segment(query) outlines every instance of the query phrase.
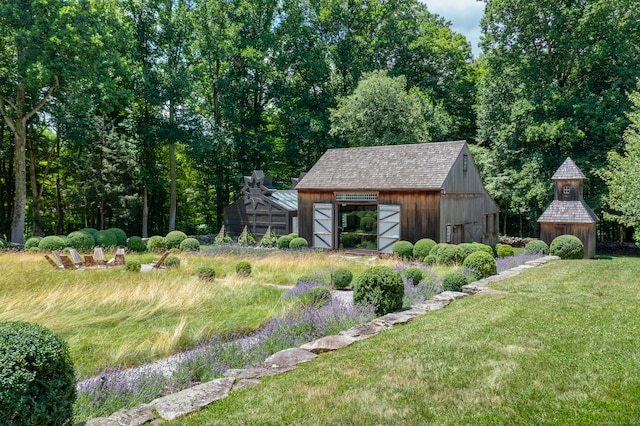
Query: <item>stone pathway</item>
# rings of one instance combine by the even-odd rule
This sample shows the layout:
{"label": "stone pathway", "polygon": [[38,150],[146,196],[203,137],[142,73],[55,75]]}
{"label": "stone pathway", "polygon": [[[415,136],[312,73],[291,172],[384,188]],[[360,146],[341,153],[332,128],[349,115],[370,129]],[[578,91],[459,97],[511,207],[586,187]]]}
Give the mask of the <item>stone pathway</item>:
{"label": "stone pathway", "polygon": [[[488,289],[487,285],[515,276],[528,269],[560,258],[553,256],[546,256],[500,273],[464,286],[462,292],[444,292],[425,302],[379,317],[368,323],[361,324],[333,336],[327,336],[305,344],[298,348],[286,349],[271,356],[262,363],[239,369],[232,369],[225,372],[224,377],[186,389],[176,393],[159,398],[147,404],[143,404],[133,408],[120,410],[110,416],[93,419],[80,424],[88,426],[134,426],[171,420],[196,411],[217,400],[226,397],[232,390],[260,384],[260,378],[284,373],[295,368],[297,364],[312,361],[319,354],[334,351],[380,333],[393,326],[406,323],[423,314],[446,307],[454,300],[471,295],[505,293],[496,290]],[[344,300],[352,296],[350,291],[334,291],[334,296]]]}

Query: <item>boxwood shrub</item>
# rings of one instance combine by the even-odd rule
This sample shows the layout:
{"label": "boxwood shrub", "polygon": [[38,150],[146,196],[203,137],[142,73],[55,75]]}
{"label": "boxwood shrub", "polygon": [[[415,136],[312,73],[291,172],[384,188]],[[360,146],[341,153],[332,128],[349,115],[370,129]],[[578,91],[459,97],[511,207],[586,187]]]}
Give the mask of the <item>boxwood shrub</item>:
{"label": "boxwood shrub", "polygon": [[24,247],[25,250],[29,250],[33,248],[38,248],[39,244],[43,237],[39,237],[35,236],[37,237],[32,237],[26,240]]}
{"label": "boxwood shrub", "polygon": [[90,250],[95,246],[95,241],[93,235],[87,232],[81,231],[76,231],[69,233],[66,240],[67,242],[67,246],[73,248],[77,250]]}
{"label": "boxwood shrub", "polygon": [[308,247],[308,243],[306,239],[299,237],[292,239],[289,244],[289,248],[292,249],[301,249],[306,248]]}
{"label": "boxwood shrub", "polygon": [[165,236],[164,241],[165,247],[168,249],[175,248],[179,248],[181,242],[187,238],[187,235],[181,231],[175,230],[170,232]]}
{"label": "boxwood shrub", "polygon": [[95,234],[99,231],[96,229],[91,227],[87,227],[79,230],[79,231],[84,232],[86,232],[94,236],[95,238]]}
{"label": "boxwood shrub", "polygon": [[443,244],[439,249],[436,256],[438,263],[444,265],[451,265],[462,262],[464,258],[464,253],[462,249],[458,245],[450,244]]}
{"label": "boxwood shrub", "polygon": [[168,269],[176,269],[180,267],[180,260],[177,256],[173,255],[168,255],[170,256],[167,256],[164,262],[164,266]]}
{"label": "boxwood shrub", "polygon": [[509,246],[511,245],[497,243],[495,247],[495,252],[497,257],[502,258],[507,257],[514,256],[514,252],[513,247]]}
{"label": "boxwood shrub", "polygon": [[10,425],[59,425],[72,424],[73,408],[76,396],[76,381],[73,364],[66,342],[54,332],[36,324],[21,322],[0,322],[0,423]]}
{"label": "boxwood shrub", "polygon": [[140,272],[141,270],[141,263],[138,261],[132,260],[128,260],[130,261],[126,261],[125,268],[127,271],[134,272]]}
{"label": "boxwood shrub", "polygon": [[436,243],[431,249],[429,253],[429,255],[432,255],[436,257],[437,258],[439,252],[442,248],[447,246],[449,244],[445,243]]}
{"label": "boxwood shrub", "polygon": [[392,253],[403,259],[409,259],[413,257],[413,244],[408,241],[401,240],[393,244],[392,249]]}
{"label": "boxwood shrub", "polygon": [[181,242],[179,246],[180,250],[185,250],[199,251],[200,249],[200,242],[195,238],[190,237],[181,241]]}
{"label": "boxwood shrub", "polygon": [[157,253],[160,252],[164,251],[166,248],[164,240],[165,240],[164,237],[156,235],[149,238],[147,242],[147,249],[151,252]]}
{"label": "boxwood shrub", "polygon": [[480,250],[480,249],[477,244],[473,243],[463,243],[458,245],[462,251],[463,255],[463,260],[467,257],[472,253]]}
{"label": "boxwood shrub", "polygon": [[117,246],[122,247],[126,247],[127,243],[127,236],[124,230],[120,229],[121,228],[111,227],[113,228],[109,228],[106,230],[111,232],[115,235],[116,239],[116,242]]}
{"label": "boxwood shrub", "polygon": [[423,260],[429,255],[432,248],[436,245],[435,241],[429,238],[424,238],[419,240],[414,244],[413,251],[413,257],[416,259]]}
{"label": "boxwood shrub", "polygon": [[551,255],[558,256],[562,259],[582,259],[584,256],[584,246],[581,240],[575,236],[571,235],[563,235],[555,238],[552,242],[549,248],[549,252]]}
{"label": "boxwood shrub", "polygon": [[102,230],[97,232],[94,236],[96,246],[98,246],[106,249],[116,247],[117,245],[117,239],[114,233],[110,231],[106,230]]}
{"label": "boxwood shrub", "polygon": [[351,248],[356,247],[356,246],[358,242],[358,237],[356,233],[347,232],[340,234],[340,242],[342,243],[342,247],[346,249],[347,248]]}
{"label": "boxwood shrub", "polygon": [[135,252],[141,253],[146,251],[147,247],[144,241],[141,237],[137,236],[133,236],[128,239],[127,244],[127,248],[132,251]]}
{"label": "boxwood shrub", "polygon": [[331,300],[331,293],[328,287],[320,285],[312,288],[307,292],[301,295],[301,299],[303,304],[313,306],[318,309],[322,308],[325,305]]}
{"label": "boxwood shrub", "polygon": [[549,247],[544,241],[540,240],[533,240],[526,244],[525,249],[526,252],[533,252],[540,253],[544,255],[550,254],[549,253]]}
{"label": "boxwood shrub", "polygon": [[216,272],[214,267],[208,266],[203,266],[198,269],[198,276],[201,280],[210,282],[215,280],[216,276]]}
{"label": "boxwood shrub", "polygon": [[375,306],[375,313],[379,316],[402,308],[404,289],[402,278],[399,272],[388,266],[376,266],[366,270],[361,274],[353,287],[353,299],[355,304],[371,304]]}
{"label": "boxwood shrub", "polygon": [[401,275],[408,279],[409,280],[411,280],[412,284],[417,286],[419,283],[424,277],[424,271],[421,269],[417,267],[409,267],[407,268],[401,272]]}
{"label": "boxwood shrub", "polygon": [[47,251],[60,250],[66,247],[65,241],[58,236],[46,236],[40,240],[38,246],[40,250]]}
{"label": "boxwood shrub", "polygon": [[442,287],[443,291],[457,291],[457,292],[461,291],[464,285],[468,284],[468,280],[467,276],[462,273],[458,272],[452,272],[445,275],[442,282]]}
{"label": "boxwood shrub", "polygon": [[463,264],[464,268],[477,272],[480,277],[487,277],[496,274],[497,270],[495,258],[490,254],[485,251],[478,251],[471,254],[464,260]]}
{"label": "boxwood shrub", "polygon": [[475,245],[481,250],[491,255],[492,256],[494,256],[494,251],[491,246],[485,244],[474,242],[476,243],[472,243]]}
{"label": "boxwood shrub", "polygon": [[277,247],[280,249],[288,249],[290,242],[294,239],[288,235],[286,235],[278,238],[277,243]]}
{"label": "boxwood shrub", "polygon": [[348,287],[351,283],[353,279],[353,275],[351,271],[345,268],[339,268],[331,272],[331,283],[334,288],[344,288]]}
{"label": "boxwood shrub", "polygon": [[247,277],[251,275],[252,269],[251,265],[249,262],[245,261],[240,261],[235,265],[235,269],[238,276],[245,277]]}

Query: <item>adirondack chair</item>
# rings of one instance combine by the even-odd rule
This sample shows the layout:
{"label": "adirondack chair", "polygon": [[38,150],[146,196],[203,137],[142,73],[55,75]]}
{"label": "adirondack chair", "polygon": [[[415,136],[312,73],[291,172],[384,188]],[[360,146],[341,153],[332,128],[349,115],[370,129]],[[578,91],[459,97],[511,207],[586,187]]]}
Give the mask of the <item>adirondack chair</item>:
{"label": "adirondack chair", "polygon": [[93,267],[97,266],[97,264],[93,256],[91,255],[85,255],[84,257],[84,261],[85,267]]}
{"label": "adirondack chair", "polygon": [[95,247],[94,250],[93,258],[95,262],[96,265],[105,265],[106,263],[104,257],[103,249],[100,247]]}
{"label": "adirondack chair", "polygon": [[125,264],[124,249],[122,248],[118,248],[115,253],[115,257],[108,261],[107,264],[110,266],[124,266]]}
{"label": "adirondack chair", "polygon": [[79,268],[82,266],[85,266],[85,263],[83,259],[77,251],[76,249],[70,248],[69,253],[74,264]]}
{"label": "adirondack chair", "polygon": [[161,257],[159,260],[154,263],[153,268],[154,269],[158,269],[162,267],[164,263],[164,262],[171,252],[170,251],[166,251]]}
{"label": "adirondack chair", "polygon": [[48,262],[54,269],[58,270],[62,268],[62,265],[58,263],[55,262],[49,255],[45,254],[44,256],[45,258]]}
{"label": "adirondack chair", "polygon": [[64,269],[68,269],[73,270],[77,269],[76,266],[67,255],[62,255],[57,251],[55,250],[51,252],[55,258],[61,264]]}

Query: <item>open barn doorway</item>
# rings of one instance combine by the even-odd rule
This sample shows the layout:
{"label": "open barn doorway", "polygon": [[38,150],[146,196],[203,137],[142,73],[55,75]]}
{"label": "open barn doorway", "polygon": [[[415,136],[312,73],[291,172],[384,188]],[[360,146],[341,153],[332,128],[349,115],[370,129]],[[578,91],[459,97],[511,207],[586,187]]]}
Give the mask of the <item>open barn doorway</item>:
{"label": "open barn doorway", "polygon": [[378,206],[374,204],[365,205],[359,204],[338,204],[338,236],[339,248],[344,249],[370,250],[374,251],[378,249]]}

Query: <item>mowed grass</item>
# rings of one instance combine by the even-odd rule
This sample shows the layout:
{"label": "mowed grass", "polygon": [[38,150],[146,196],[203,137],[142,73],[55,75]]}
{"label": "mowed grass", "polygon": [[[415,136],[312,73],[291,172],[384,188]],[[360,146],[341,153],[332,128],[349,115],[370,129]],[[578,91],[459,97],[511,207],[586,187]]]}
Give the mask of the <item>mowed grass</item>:
{"label": "mowed grass", "polygon": [[324,355],[285,374],[263,379],[260,385],[234,392],[227,398],[216,402],[201,412],[174,422],[189,425],[242,424],[280,425],[353,424],[357,425],[490,424],[502,425],[561,424],[634,424],[640,417],[640,258],[613,257],[587,261],[555,261],[493,286],[507,294],[476,296],[456,301],[446,308],[420,317],[407,325],[397,327],[333,353]]}
{"label": "mowed grass", "polygon": [[[294,285],[299,276],[310,273],[328,271],[339,266],[347,266],[357,274],[368,266],[366,262],[378,262],[368,258],[351,261],[338,256],[327,256],[312,252],[301,253],[276,251],[266,252],[243,250],[236,253],[219,252],[194,254],[180,252],[181,265],[179,269],[141,273],[128,272],[123,267],[106,270],[54,271],[40,253],[0,253],[0,321],[20,320],[38,323],[58,332],[68,343],[79,376],[92,374],[108,365],[130,367],[171,355],[206,340],[214,333],[252,331],[274,316],[282,314],[286,308],[281,298],[286,289],[269,284]],[[214,283],[200,280],[196,272],[203,266],[214,266],[218,277]],[[235,274],[235,263],[245,259],[253,265],[251,277],[241,278]],[[159,258],[159,254],[146,254],[139,256],[127,255],[127,259],[146,263]]]}

